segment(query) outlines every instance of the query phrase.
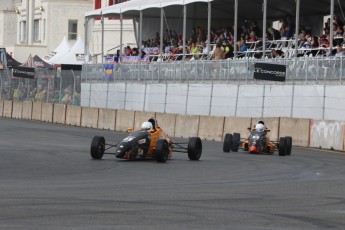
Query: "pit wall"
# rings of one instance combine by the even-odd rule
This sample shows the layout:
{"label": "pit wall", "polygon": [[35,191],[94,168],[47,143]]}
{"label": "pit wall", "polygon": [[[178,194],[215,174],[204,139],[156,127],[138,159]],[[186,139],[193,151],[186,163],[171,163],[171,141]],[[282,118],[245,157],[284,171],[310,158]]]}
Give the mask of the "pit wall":
{"label": "pit wall", "polygon": [[[163,128],[168,135],[172,137],[180,137],[187,138],[193,136],[198,136],[202,139],[207,140],[222,141],[225,134],[237,132],[240,133],[242,138],[246,138],[249,134],[248,128],[254,126],[261,118],[250,118],[188,115],[122,110],[107,109],[55,104],[36,102],[25,102],[4,100],[0,100],[0,116],[15,119],[23,119],[62,124],[91,128],[119,131],[127,131],[128,128],[136,129],[140,128],[140,124],[151,117],[156,117],[159,126]],[[264,118],[266,127],[271,130],[269,134],[272,141],[276,141],[283,136],[292,136],[294,146],[309,147],[345,151],[344,132],[344,127],[345,123],[342,121],[327,121],[302,118],[292,118],[278,117],[276,118]]]}

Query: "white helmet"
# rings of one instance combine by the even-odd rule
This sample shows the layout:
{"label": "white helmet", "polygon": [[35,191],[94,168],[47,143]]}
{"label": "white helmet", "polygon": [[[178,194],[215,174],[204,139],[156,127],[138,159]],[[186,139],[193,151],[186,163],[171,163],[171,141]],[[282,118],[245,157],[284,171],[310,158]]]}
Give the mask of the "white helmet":
{"label": "white helmet", "polygon": [[152,123],[147,121],[145,122],[143,122],[141,126],[141,129],[144,130],[151,130],[152,128]]}
{"label": "white helmet", "polygon": [[264,130],[264,125],[260,123],[256,125],[255,128],[256,130],[260,132]]}

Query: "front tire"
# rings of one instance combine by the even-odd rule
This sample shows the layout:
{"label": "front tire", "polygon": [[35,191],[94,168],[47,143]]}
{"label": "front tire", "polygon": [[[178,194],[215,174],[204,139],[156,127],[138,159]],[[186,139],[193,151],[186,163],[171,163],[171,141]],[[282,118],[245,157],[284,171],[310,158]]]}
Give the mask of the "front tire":
{"label": "front tire", "polygon": [[292,147],[292,137],[291,136],[287,136],[285,137],[287,144],[287,155],[291,155]]}
{"label": "front tire", "polygon": [[189,139],[188,146],[188,151],[187,149],[189,159],[192,160],[199,160],[201,156],[202,152],[202,142],[200,138],[198,137],[192,137]]}
{"label": "front tire", "polygon": [[90,154],[91,152],[91,157],[94,159],[100,160],[103,157],[105,149],[105,140],[103,136],[94,136],[91,143]]}
{"label": "front tire", "polygon": [[279,156],[286,156],[287,154],[287,141],[285,137],[280,137],[279,142]]}
{"label": "front tire", "polygon": [[231,148],[231,151],[236,152],[238,152],[240,144],[240,133],[233,133],[233,140]]}
{"label": "front tire", "polygon": [[168,148],[168,144],[167,140],[163,139],[158,139],[156,143],[155,152],[157,162],[166,162],[168,159],[169,150]]}
{"label": "front tire", "polygon": [[223,147],[223,152],[230,152],[231,148],[232,148],[233,138],[232,134],[228,133],[226,133],[224,138]]}

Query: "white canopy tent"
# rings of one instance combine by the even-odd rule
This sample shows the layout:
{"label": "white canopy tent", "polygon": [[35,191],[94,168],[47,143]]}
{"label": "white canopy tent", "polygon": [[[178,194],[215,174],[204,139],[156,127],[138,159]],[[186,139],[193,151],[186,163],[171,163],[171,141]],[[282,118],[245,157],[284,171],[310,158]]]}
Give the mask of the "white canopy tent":
{"label": "white canopy tent", "polygon": [[60,59],[63,56],[71,50],[71,46],[68,42],[66,36],[64,36],[62,41],[61,42],[54,50],[51,55],[47,58],[45,60],[47,63],[52,64],[56,63],[56,60]]}
{"label": "white canopy tent", "polygon": [[[331,15],[331,24],[332,26],[335,10],[335,1],[339,4],[335,12],[342,15],[345,19],[340,1],[338,0],[288,0],[283,1],[253,0],[161,0],[132,0],[86,13],[85,17],[109,17],[119,15],[121,20],[124,14],[128,17],[139,18],[139,48],[141,53],[141,43],[143,36],[142,32],[143,22],[143,14],[145,11],[145,17],[158,20],[160,17],[160,34],[163,34],[163,17],[176,17],[178,14],[176,10],[177,6],[183,7],[183,40],[185,43],[186,33],[187,15],[191,20],[200,21],[202,20],[207,21],[208,34],[208,38],[210,37],[211,21],[223,22],[226,21],[233,21],[235,44],[237,40],[238,19],[242,20],[249,19],[262,21],[262,26],[263,34],[262,38],[263,42],[263,52],[265,52],[265,40],[267,23],[267,19],[273,20],[277,20],[281,19],[287,15],[295,15],[296,28],[295,35],[299,33],[300,12],[302,12],[302,16],[307,18],[317,15],[321,18],[325,15]],[[201,9],[207,9],[207,14],[198,13]],[[296,50],[298,41],[296,35],[295,38],[295,44]],[[331,32],[330,37],[332,47],[333,34]],[[322,28],[322,19],[318,23]],[[155,9],[161,9],[159,14]],[[188,9],[187,13],[187,5],[192,5]],[[162,46],[162,35],[161,37],[161,48]],[[183,48],[186,48],[184,43]]]}
{"label": "white canopy tent", "polygon": [[76,65],[81,65],[85,63],[84,56],[84,51],[85,46],[84,41],[79,36],[77,40],[71,49],[66,53],[58,58],[56,58],[52,64],[57,64]]}

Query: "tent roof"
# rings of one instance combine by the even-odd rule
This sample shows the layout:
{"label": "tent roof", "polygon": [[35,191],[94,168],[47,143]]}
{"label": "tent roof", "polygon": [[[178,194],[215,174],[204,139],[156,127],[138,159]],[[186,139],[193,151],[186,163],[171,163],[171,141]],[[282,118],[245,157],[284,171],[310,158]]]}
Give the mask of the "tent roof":
{"label": "tent roof", "polygon": [[35,55],[33,58],[34,63],[34,67],[40,69],[40,68],[51,69],[53,68],[53,66],[49,64],[39,57],[40,56]]}
{"label": "tent roof", "polygon": [[[144,10],[144,16],[151,16],[160,17],[160,11],[152,11],[153,8],[158,8],[181,5],[186,5],[194,3],[192,11],[196,12],[200,9],[207,9],[206,2],[212,2],[212,18],[234,19],[234,4],[235,0],[133,0],[122,3],[87,12],[84,16],[89,17],[94,17],[104,15],[108,16],[117,15],[124,12],[127,18],[129,16],[138,17],[138,11]],[[284,1],[268,1],[267,10],[267,17],[270,18],[281,19],[287,15],[295,15],[296,9],[296,5],[295,0],[286,0]],[[301,0],[301,6],[300,8],[301,16],[324,15],[330,15],[330,0]],[[263,15],[262,8],[262,1],[254,0],[240,0],[238,14],[240,19],[248,19],[257,20],[262,19]],[[191,11],[188,10],[188,14],[196,18],[203,19],[207,19],[207,13],[195,14],[190,14]],[[335,3],[335,13],[340,15],[341,12],[340,7],[336,1]],[[166,11],[170,11],[168,7]]]}
{"label": "tent roof", "polygon": [[[54,64],[63,64],[80,65],[84,63],[84,60],[79,58],[81,54],[83,57],[84,53],[84,43],[80,36],[79,36],[77,40],[71,49],[66,53],[60,57],[55,59],[54,62]],[[51,61],[50,63],[52,63]]]}
{"label": "tent roof", "polygon": [[14,66],[19,66],[23,65],[23,64],[14,59],[10,54],[6,53],[7,62],[7,66],[10,68],[12,68]]}
{"label": "tent roof", "polygon": [[59,59],[64,55],[71,50],[71,46],[68,42],[66,37],[65,35],[62,41],[61,41],[59,45],[55,48],[53,53],[48,60],[44,60],[48,63],[52,64],[57,60]]}

